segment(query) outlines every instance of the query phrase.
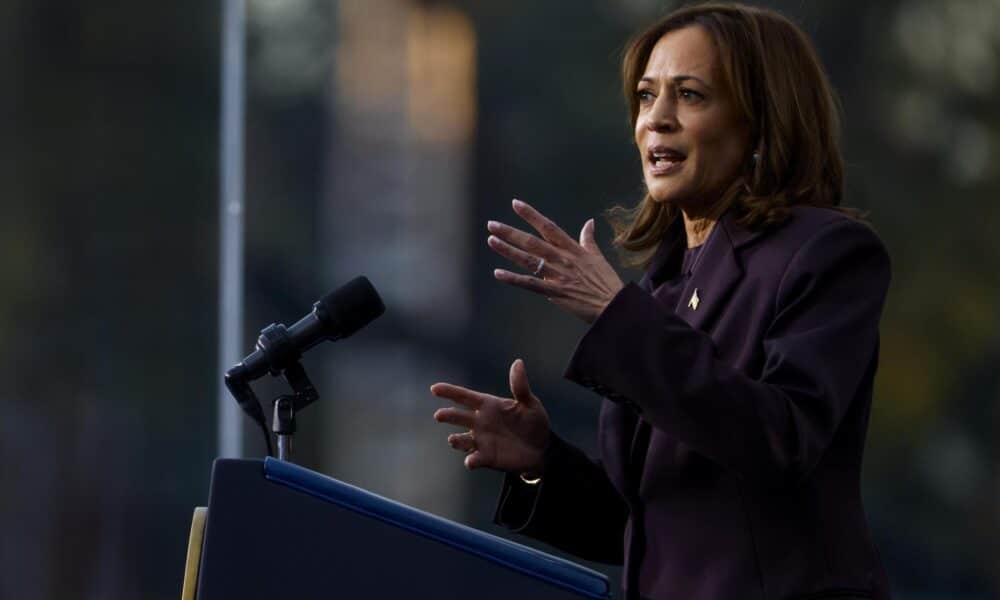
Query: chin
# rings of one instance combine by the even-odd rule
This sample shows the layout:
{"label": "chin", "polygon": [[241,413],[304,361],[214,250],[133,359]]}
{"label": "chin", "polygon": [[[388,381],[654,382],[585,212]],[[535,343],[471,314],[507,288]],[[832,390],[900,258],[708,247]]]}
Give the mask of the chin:
{"label": "chin", "polygon": [[649,186],[647,183],[647,189],[650,199],[656,203],[666,203],[677,204],[683,202],[684,197],[683,190],[679,190],[676,186],[667,185],[657,182],[658,185]]}

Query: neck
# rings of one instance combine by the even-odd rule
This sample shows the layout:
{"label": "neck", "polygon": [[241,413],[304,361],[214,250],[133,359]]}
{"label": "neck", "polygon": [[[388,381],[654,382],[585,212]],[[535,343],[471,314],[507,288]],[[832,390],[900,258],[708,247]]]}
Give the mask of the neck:
{"label": "neck", "polygon": [[719,218],[712,214],[703,214],[691,213],[686,210],[682,210],[688,249],[689,248],[697,247],[703,244],[712,230]]}
{"label": "neck", "polygon": [[679,205],[683,218],[688,249],[699,246],[706,241],[714,226],[725,212],[730,203],[723,197],[711,202],[691,203],[687,205]]}

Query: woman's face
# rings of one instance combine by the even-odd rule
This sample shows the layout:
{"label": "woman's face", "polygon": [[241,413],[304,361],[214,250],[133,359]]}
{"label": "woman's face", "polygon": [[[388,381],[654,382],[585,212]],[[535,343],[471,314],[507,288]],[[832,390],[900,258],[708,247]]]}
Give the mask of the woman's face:
{"label": "woman's face", "polygon": [[684,208],[706,208],[715,202],[749,160],[749,128],[739,114],[725,82],[717,51],[710,35],[702,27],[690,26],[665,34],[654,46],[642,76],[637,84],[638,114],[635,126],[635,138],[641,157],[645,182],[652,199],[657,202],[672,202]]}

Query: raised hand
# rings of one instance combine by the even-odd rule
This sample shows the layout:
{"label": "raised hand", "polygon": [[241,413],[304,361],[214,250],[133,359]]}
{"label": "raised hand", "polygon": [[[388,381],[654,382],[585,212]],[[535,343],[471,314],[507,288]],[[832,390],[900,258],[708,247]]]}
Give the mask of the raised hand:
{"label": "raised hand", "polygon": [[577,242],[553,222],[529,205],[519,200],[513,200],[513,210],[540,234],[541,238],[494,220],[488,223],[488,246],[499,254],[533,274],[529,275],[515,273],[502,269],[495,269],[494,274],[496,279],[545,296],[552,302],[590,323],[594,321],[624,285],[599,248],[594,237],[594,220],[590,219],[584,224]]}
{"label": "raised hand", "polygon": [[469,431],[448,435],[448,442],[452,448],[467,453],[464,462],[467,469],[486,467],[507,472],[541,474],[544,453],[551,433],[550,420],[541,402],[530,390],[524,362],[518,358],[510,367],[510,386],[513,398],[498,397],[447,383],[436,383],[429,388],[435,396],[448,399],[466,408],[451,407],[441,408],[434,413],[435,420],[464,428]]}

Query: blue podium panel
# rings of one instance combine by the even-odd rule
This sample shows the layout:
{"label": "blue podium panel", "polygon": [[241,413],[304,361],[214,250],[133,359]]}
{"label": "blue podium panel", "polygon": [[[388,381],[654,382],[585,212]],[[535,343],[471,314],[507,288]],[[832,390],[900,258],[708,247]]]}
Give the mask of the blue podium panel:
{"label": "blue podium panel", "polygon": [[420,511],[292,464],[269,460],[216,460],[213,473],[197,594],[198,600],[276,598],[411,598],[501,600],[608,598],[609,581],[597,572],[519,544]]}

